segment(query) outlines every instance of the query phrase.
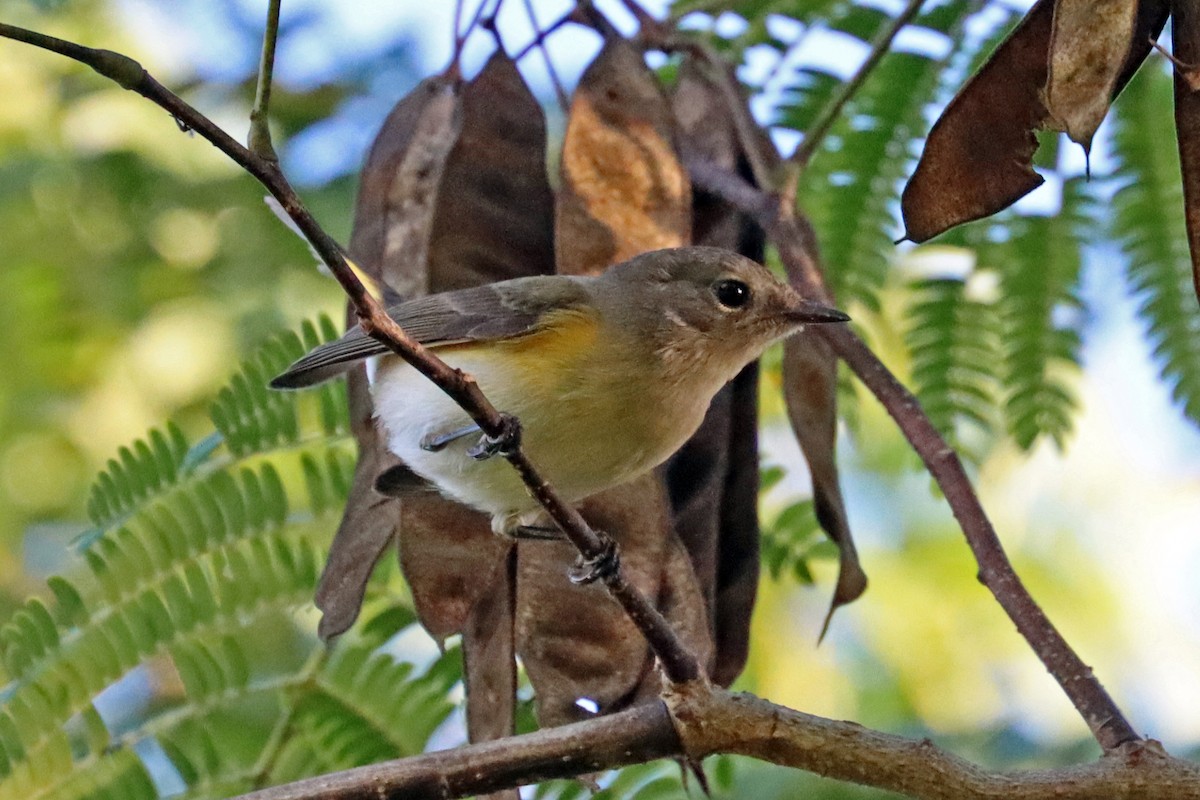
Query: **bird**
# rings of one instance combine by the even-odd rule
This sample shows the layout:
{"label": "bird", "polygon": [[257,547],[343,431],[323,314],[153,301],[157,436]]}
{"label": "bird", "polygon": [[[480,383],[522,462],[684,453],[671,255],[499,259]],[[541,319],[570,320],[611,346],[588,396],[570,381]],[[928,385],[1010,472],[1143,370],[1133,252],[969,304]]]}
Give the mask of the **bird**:
{"label": "bird", "polygon": [[[492,405],[519,421],[521,445],[529,459],[566,502],[576,504],[593,494],[637,478],[665,461],[696,432],[715,393],[772,343],[797,332],[806,324],[846,323],[848,315],[803,297],[760,264],[730,251],[709,247],[678,247],[645,252],[594,276],[552,275],[524,277],[411,299],[388,307],[388,313],[408,334],[450,365],[472,376]],[[504,459],[488,458],[504,445],[486,436],[448,395],[384,345],[355,327],[340,338],[311,350],[270,383],[275,389],[299,389],[329,380],[367,360],[373,405],[387,448],[402,462],[376,478],[377,491],[402,498],[414,492],[434,491],[489,515],[494,533],[513,536],[548,530],[543,510]]]}

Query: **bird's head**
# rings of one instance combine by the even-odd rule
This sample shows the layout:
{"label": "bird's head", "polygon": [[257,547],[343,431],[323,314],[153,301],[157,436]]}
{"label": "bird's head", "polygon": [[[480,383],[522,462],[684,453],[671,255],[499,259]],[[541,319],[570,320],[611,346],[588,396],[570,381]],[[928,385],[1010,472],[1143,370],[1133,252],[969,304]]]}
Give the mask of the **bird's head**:
{"label": "bird's head", "polygon": [[610,312],[626,332],[652,342],[657,355],[691,370],[703,364],[720,371],[723,383],[775,341],[798,331],[806,324],[845,322],[849,319],[844,313],[804,298],[760,264],[732,252],[712,247],[683,247],[648,252],[616,266],[606,272],[603,280],[613,288],[605,294],[614,301]]}

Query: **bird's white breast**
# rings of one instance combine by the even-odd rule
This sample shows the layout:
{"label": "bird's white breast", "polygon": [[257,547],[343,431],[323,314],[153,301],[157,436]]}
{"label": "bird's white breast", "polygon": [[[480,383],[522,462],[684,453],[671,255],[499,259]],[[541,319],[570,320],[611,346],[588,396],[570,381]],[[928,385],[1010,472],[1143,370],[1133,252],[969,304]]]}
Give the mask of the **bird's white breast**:
{"label": "bird's white breast", "polygon": [[[499,350],[474,346],[449,348],[438,355],[476,379],[484,393],[499,410],[518,416],[523,426],[522,444],[531,461],[569,503],[643,474],[670,456],[697,428],[712,397],[708,388],[663,396],[654,369],[619,359],[605,361],[583,353],[576,364],[551,357],[539,365]],[[465,452],[480,440],[476,433],[453,442],[437,453],[422,449],[421,442],[429,436],[455,431],[470,424],[470,418],[434,384],[398,358],[384,357],[376,369],[372,387],[376,411],[386,433],[388,447],[415,472],[433,482],[444,494],[494,516],[494,525],[505,518],[533,511],[538,507],[510,465],[500,456],[480,462]]]}

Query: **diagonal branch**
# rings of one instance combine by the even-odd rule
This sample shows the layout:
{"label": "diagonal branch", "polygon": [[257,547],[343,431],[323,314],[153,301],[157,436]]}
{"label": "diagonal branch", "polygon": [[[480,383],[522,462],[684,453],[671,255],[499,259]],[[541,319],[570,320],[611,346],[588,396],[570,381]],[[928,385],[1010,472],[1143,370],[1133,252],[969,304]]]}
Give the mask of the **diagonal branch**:
{"label": "diagonal branch", "polygon": [[[182,127],[198,133],[262,183],[310,242],[349,297],[364,331],[393,351],[437,385],[464,409],[485,434],[501,441],[512,434],[512,420],[501,413],[487,400],[472,377],[450,366],[410,336],[383,309],[348,266],[339,245],[318,224],[285,177],[277,161],[261,157],[237,142],[208,118],[158,82],[136,60],[112,51],[95,49],[0,22],[0,37],[21,41],[77,60],[168,111]],[[678,683],[700,678],[703,672],[695,656],[688,650],[659,611],[626,578],[620,567],[605,572],[602,581],[646,638],[670,681]],[[615,545],[610,538],[593,530],[574,507],[562,500],[518,445],[503,452],[530,491],[585,559],[594,562],[615,558]]]}
{"label": "diagonal branch", "polygon": [[[1107,751],[1140,738],[1092,672],[1049,621],[1018,578],[957,457],[926,416],[914,397],[850,329],[840,325],[838,330],[817,331],[886,407],[943,491],[979,565],[979,576],[1083,717],[1099,743]],[[919,11],[921,0],[912,0],[877,40],[870,57],[810,131],[797,154],[793,154],[793,170],[780,194],[768,194],[727,170],[685,157],[694,184],[723,198],[753,217],[775,244],[794,284],[807,296],[828,300],[817,252],[815,236],[807,219],[795,212],[796,166],[802,166],[840,111],[889,48],[897,32]],[[652,29],[654,46],[696,52],[715,70],[724,70],[724,60],[703,44],[662,24]],[[738,135],[749,164],[772,164],[778,154],[760,137]],[[745,104],[726,91],[728,111],[735,121],[749,117]],[[771,186],[759,177],[762,168],[754,171],[759,186]]]}
{"label": "diagonal branch", "polygon": [[[848,326],[838,326],[834,329],[814,329],[884,405],[942,490],[979,565],[978,579],[987,587],[1082,716],[1100,745],[1107,751],[1140,739],[1106,690],[1044,614],[1016,574],[991,523],[984,510],[956,453],[931,423],[917,400]],[[806,220],[738,176],[712,164],[690,160],[688,166],[694,184],[721,197],[753,217],[762,226],[776,246],[792,281],[805,296],[821,296],[820,284],[813,281],[821,273],[816,258],[815,238]]]}
{"label": "diagonal branch", "polygon": [[[805,133],[804,138],[788,161],[798,169],[803,169],[822,142],[847,103],[859,90],[874,69],[890,49],[897,35],[919,12],[924,0],[909,0],[905,7],[877,37],[872,43],[868,56],[851,79],[842,85],[837,95],[832,99]],[[790,194],[794,199],[794,191]]]}

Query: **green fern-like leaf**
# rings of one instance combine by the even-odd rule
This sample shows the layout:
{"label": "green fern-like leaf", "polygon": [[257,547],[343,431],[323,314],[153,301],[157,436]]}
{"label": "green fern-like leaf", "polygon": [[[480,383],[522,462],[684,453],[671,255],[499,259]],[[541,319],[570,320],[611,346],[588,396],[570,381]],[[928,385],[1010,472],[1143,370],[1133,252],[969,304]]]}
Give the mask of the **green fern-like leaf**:
{"label": "green fern-like leaf", "polygon": [[[280,532],[245,529],[227,540],[207,539],[208,549],[179,551],[182,557],[158,573],[154,559],[146,558],[151,545],[132,528],[123,528],[120,536],[101,541],[107,547],[89,550],[89,566],[97,581],[94,613],[80,629],[61,632],[61,645],[26,663],[20,679],[0,711],[19,733],[18,748],[5,750],[12,775],[23,774],[14,764],[27,760],[32,774],[63,775],[65,771],[42,769],[44,758],[63,749],[63,727],[74,714],[82,713],[99,693],[148,658],[165,651],[170,653],[187,690],[199,698],[236,687],[245,670],[237,666],[227,642],[221,662],[196,638],[243,627],[248,621],[277,609],[294,608],[309,601],[317,576],[317,556],[304,540],[291,541]],[[105,761],[82,762],[101,768]],[[198,518],[184,525],[205,524]]]}
{"label": "green fern-like leaf", "polygon": [[[70,764],[63,764],[67,778],[50,793],[42,796],[56,800],[157,800],[158,792],[143,762],[131,751],[123,751],[104,761],[103,768],[81,772],[70,772]],[[30,800],[38,795],[23,795]]]}
{"label": "green fern-like leaf", "polygon": [[362,644],[341,648],[313,678],[308,689],[297,703],[290,724],[293,731],[272,772],[269,783],[278,783],[325,772],[421,753],[434,730],[446,720],[454,705],[447,700],[448,691],[460,678],[460,652],[449,649],[421,674],[410,664]]}
{"label": "green fern-like leaf", "polygon": [[713,15],[735,14],[746,22],[745,30],[739,33],[734,44],[740,50],[756,46],[768,46],[780,51],[781,56],[793,43],[776,38],[772,33],[769,22],[772,17],[783,17],[808,27],[823,26],[840,11],[850,6],[848,0],[813,0],[800,4],[790,0],[742,0],[732,5],[726,0],[677,0],[672,5],[672,14],[679,17],[693,12],[706,13]]}
{"label": "green fern-like leaf", "polygon": [[1078,294],[1082,246],[1091,227],[1092,202],[1082,175],[1065,181],[1060,212],[1053,216],[1023,217],[1012,215],[1007,226],[1012,239],[1003,245],[1006,261],[1001,270],[1001,299],[999,303],[1003,324],[1005,411],[1011,434],[1020,447],[1028,449],[1042,436],[1049,436],[1061,449],[1073,425],[1073,412],[1077,404],[1070,380],[1079,372],[1083,306]]}
{"label": "green fern-like leaf", "polygon": [[[909,169],[913,139],[925,128],[924,112],[938,92],[942,66],[952,57],[960,37],[958,32],[969,11],[967,2],[954,2],[922,21],[947,34],[951,53],[935,59],[925,54],[898,52],[888,54],[846,108],[805,171],[799,197],[820,235],[829,284],[841,303],[857,302],[878,311],[878,292],[884,281],[897,225],[896,216],[901,180]],[[800,131],[813,112],[805,103],[784,105],[781,122]],[[849,29],[868,38],[874,30],[860,8],[846,20],[855,22]]]}
{"label": "green fern-like leaf", "polygon": [[91,490],[87,504],[88,516],[97,528],[107,527],[124,515],[139,502],[165,486],[174,484],[186,471],[186,459],[191,448],[182,432],[175,424],[167,424],[165,431],[152,430],[145,439],[139,439],[130,446],[119,449],[117,458],[110,459],[107,470],[99,475]]}
{"label": "green fern-like leaf", "polygon": [[1138,313],[1143,322],[1163,379],[1172,387],[1173,398],[1192,421],[1200,422],[1200,312],[1192,285],[1191,264],[1185,233],[1181,176],[1177,150],[1171,141],[1164,139],[1165,124],[1147,124],[1147,120],[1159,120],[1172,103],[1172,78],[1162,69],[1148,64],[1131,81],[1116,104],[1114,139],[1120,187],[1115,196],[1112,233],[1126,255],[1126,274],[1138,300]]}
{"label": "green fern-like leaf", "polygon": [[[174,768],[164,784],[183,782],[185,797],[223,797],[262,786],[283,771],[290,754],[302,753],[303,775],[324,764],[364,763],[384,752],[394,755],[418,753],[452,707],[446,695],[459,678],[457,653],[449,653],[421,673],[380,650],[396,632],[415,621],[411,609],[372,601],[373,616],[331,653],[316,639],[309,610],[322,556],[311,540],[328,540],[345,500],[353,470],[353,446],[347,434],[344,388],[335,387],[274,398],[255,384],[334,331],[328,322],[272,344],[242,370],[215,406],[214,419],[224,430],[190,447],[174,427],[123,450],[98,481],[91,506],[94,523],[75,572],[49,580],[50,600],[31,599],[0,628],[0,657],[9,681],[0,692],[0,798],[156,798],[165,761]],[[163,676],[175,690],[123,706],[115,719],[102,698],[140,676]],[[153,763],[142,758],[147,751],[161,754]]]}
{"label": "green fern-like leaf", "polygon": [[[327,694],[345,705],[355,708],[391,742],[399,753],[419,753],[430,735],[453,707],[446,701],[446,693],[460,678],[457,650],[448,651],[426,671],[418,683],[411,680],[412,666],[382,654],[348,647],[336,654],[322,674],[320,683]],[[394,725],[397,718],[406,721],[402,727]]]}
{"label": "green fern-like leaf", "polygon": [[135,507],[169,494],[231,463],[229,458],[214,457],[223,444],[234,458],[266,453],[269,449],[293,447],[304,437],[334,437],[348,434],[348,411],[344,383],[334,381],[313,391],[301,393],[270,391],[267,381],[310,348],[338,337],[332,321],[324,315],[315,323],[304,322],[300,335],[288,332],[267,343],[256,357],[248,361],[219,394],[210,411],[217,431],[191,446],[176,425],[168,424],[164,431],[152,430],[147,437],[119,450],[118,457],[110,460],[107,469],[96,478],[89,496],[88,513],[95,527],[82,535],[77,542],[84,550],[96,542],[107,529],[118,526]]}
{"label": "green fern-like leaf", "polygon": [[[316,325],[305,323],[300,335],[286,334],[266,345],[257,357],[246,362],[227,387],[220,392],[212,408],[212,419],[226,446],[235,456],[298,442],[301,430],[296,394],[271,390],[268,382],[309,349],[338,337],[338,332],[329,317],[322,317]],[[348,418],[344,382],[326,383],[309,394],[317,397],[320,410],[319,418],[324,434],[331,435],[347,432]]]}
{"label": "green fern-like leaf", "polygon": [[1000,355],[998,337],[999,322],[993,303],[969,297],[963,279],[918,280],[911,287],[914,296],[907,315],[909,326],[905,339],[912,357],[912,379],[915,391],[931,421],[954,444],[961,445],[960,426],[968,422],[984,433],[990,433],[998,414],[999,387],[995,367]]}
{"label": "green fern-like leaf", "polygon": [[[596,800],[686,800],[696,795],[695,785],[679,764],[671,761],[657,761],[623,768],[600,781],[604,789],[590,796]],[[737,758],[723,755],[706,759],[703,768],[712,789],[716,790],[718,796],[740,796],[735,787],[734,774],[737,770]],[[538,800],[583,800],[589,796],[587,789],[577,781],[551,781],[539,784],[533,795]]]}
{"label": "green fern-like leaf", "polygon": [[656,761],[645,764],[633,765],[611,773],[601,780],[602,790],[593,794],[588,792],[584,785],[577,781],[550,781],[539,784],[533,795],[538,800],[584,800],[590,796],[596,800],[675,800],[686,800],[688,794],[684,786],[681,769],[677,764],[667,761]]}
{"label": "green fern-like leaf", "polygon": [[828,541],[822,536],[816,517],[813,503],[810,498],[785,507],[769,524],[763,526],[760,548],[762,562],[771,576],[777,580],[786,574],[802,584],[814,583],[808,560],[814,557],[822,557],[836,553],[836,548],[830,550]]}

